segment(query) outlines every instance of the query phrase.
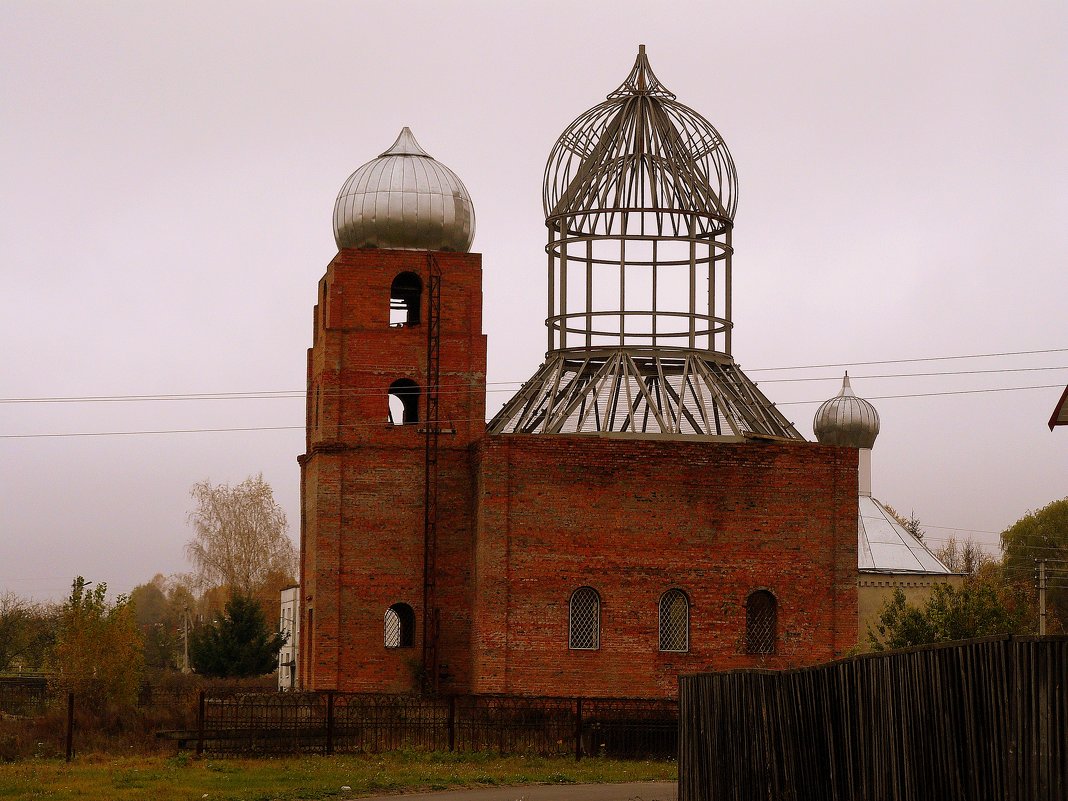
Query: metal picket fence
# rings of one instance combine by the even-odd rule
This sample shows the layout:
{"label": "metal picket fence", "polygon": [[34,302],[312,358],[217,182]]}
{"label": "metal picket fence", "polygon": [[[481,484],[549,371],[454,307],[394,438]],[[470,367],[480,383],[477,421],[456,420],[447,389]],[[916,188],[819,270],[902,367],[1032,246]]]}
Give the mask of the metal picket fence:
{"label": "metal picket fence", "polygon": [[675,758],[677,750],[678,703],[672,700],[559,698],[485,695],[462,695],[437,697],[329,692],[309,693],[201,693],[195,732],[187,732],[182,742],[195,741],[198,753],[239,754],[310,752],[330,753],[349,752],[370,753],[404,749],[466,751],[490,751],[505,754],[573,755],[578,759],[591,754],[627,758]]}

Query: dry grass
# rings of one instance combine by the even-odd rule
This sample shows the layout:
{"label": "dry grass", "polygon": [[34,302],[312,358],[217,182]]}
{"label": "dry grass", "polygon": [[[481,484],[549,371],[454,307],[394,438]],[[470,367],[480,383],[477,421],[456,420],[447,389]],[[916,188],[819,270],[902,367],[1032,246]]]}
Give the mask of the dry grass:
{"label": "dry grass", "polygon": [[157,801],[204,799],[211,801],[311,801],[315,799],[343,799],[398,792],[502,785],[592,783],[676,779],[676,765],[667,762],[623,761],[594,758],[576,762],[572,759],[472,754],[398,752],[377,755],[307,756],[265,759],[195,759],[184,753],[171,757],[129,757],[95,756],[77,759],[70,765],[55,759],[34,759],[0,765],[0,799],[151,799]]}

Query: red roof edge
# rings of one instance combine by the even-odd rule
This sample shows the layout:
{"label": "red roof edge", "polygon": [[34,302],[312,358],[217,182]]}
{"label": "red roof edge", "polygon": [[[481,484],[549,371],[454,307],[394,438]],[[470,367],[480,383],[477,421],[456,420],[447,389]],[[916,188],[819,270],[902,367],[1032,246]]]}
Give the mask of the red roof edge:
{"label": "red roof edge", "polygon": [[1051,431],[1058,425],[1068,425],[1068,421],[1058,421],[1058,418],[1068,402],[1068,387],[1067,385],[1059,400],[1055,406],[1048,425]]}

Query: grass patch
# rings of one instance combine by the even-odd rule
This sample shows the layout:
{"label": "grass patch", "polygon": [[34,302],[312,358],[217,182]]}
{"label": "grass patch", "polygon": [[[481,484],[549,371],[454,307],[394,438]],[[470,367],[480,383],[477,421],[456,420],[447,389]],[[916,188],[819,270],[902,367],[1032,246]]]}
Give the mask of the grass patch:
{"label": "grass patch", "polygon": [[150,798],[154,801],[185,801],[205,798],[209,801],[310,801],[314,799],[345,799],[377,794],[520,784],[556,784],[675,780],[677,775],[675,763],[589,758],[576,763],[573,759],[476,754],[403,752],[373,755],[303,756],[255,759],[195,759],[183,754],[175,756],[84,757],[69,764],[53,759],[34,759],[0,765],[0,799],[113,799],[117,801]]}

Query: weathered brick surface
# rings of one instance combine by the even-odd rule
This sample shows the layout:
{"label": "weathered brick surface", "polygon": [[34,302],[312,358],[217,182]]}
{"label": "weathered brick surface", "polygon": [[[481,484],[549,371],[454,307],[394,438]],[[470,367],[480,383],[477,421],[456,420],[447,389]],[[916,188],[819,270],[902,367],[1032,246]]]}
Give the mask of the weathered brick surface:
{"label": "weathered brick surface", "polygon": [[[305,622],[300,654],[302,684],[315,689],[406,691],[418,686],[423,626],[424,452],[425,399],[420,399],[420,425],[391,425],[388,421],[388,388],[400,377],[426,387],[428,254],[408,251],[341,250],[320,282],[313,347],[309,352],[307,454],[301,458],[303,476],[302,581]],[[441,271],[440,416],[445,433],[440,434],[437,606],[443,610],[439,661],[448,677],[444,688],[469,685],[470,637],[470,589],[473,477],[469,446],[485,432],[485,338],[481,333],[481,257],[476,254],[435,253]],[[424,283],[422,326],[389,327],[389,292],[394,277],[405,270],[418,274]],[[383,617],[389,605],[407,602],[416,613],[416,639],[414,648],[386,649],[383,643]]]}
{"label": "weathered brick surface", "polygon": [[[678,673],[756,666],[775,668],[815,663],[841,655],[856,643],[856,452],[806,443],[764,442],[704,443],[569,436],[487,436],[481,447],[476,548],[473,689],[478,692],[653,696],[675,695]],[[777,654],[761,657],[745,654],[745,599],[755,589],[769,589],[779,602],[779,640]],[[601,646],[597,651],[568,650],[568,599],[581,585],[596,588],[602,599]],[[658,650],[658,601],[671,588],[683,589],[691,601],[689,653],[665,653]]]}
{"label": "weathered brick surface", "polygon": [[[485,338],[481,333],[481,258],[476,254],[435,254],[442,269],[441,410],[447,433],[440,438],[437,606],[441,609],[440,663],[445,667],[444,691],[606,696],[674,696],[678,673],[746,666],[782,667],[819,662],[842,654],[856,643],[856,565],[857,451],[803,443],[752,441],[732,443],[565,436],[485,435]],[[342,250],[320,283],[313,348],[309,351],[307,452],[302,458],[302,625],[299,677],[306,688],[402,692],[418,687],[423,619],[424,438],[416,426],[391,426],[387,422],[387,387],[399,377],[426,385],[426,327],[389,328],[388,301],[391,282],[400,271],[416,272],[427,284],[427,253]],[[745,598],[753,589],[770,589],[779,602],[779,651],[763,658],[745,654]],[[602,598],[601,647],[594,652],[568,649],[568,598],[579,586],[593,586]],[[683,589],[691,601],[690,651],[662,654],[658,648],[658,601],[671,588]],[[398,600],[412,605],[417,617],[415,648],[385,649],[383,642],[383,613]]]}

